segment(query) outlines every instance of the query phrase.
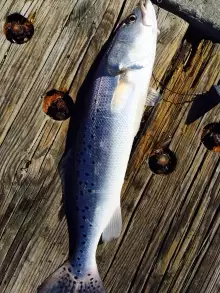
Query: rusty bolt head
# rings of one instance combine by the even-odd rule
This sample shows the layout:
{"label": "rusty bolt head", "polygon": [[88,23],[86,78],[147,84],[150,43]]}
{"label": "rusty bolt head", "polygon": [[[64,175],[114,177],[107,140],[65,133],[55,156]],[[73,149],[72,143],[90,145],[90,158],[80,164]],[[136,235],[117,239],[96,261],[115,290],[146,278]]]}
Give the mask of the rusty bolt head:
{"label": "rusty bolt head", "polygon": [[43,111],[53,119],[56,120],[60,121],[68,119],[71,115],[73,111],[74,107],[74,104],[72,99],[67,93],[60,91],[54,90],[52,90],[48,92],[44,98],[43,105]]}
{"label": "rusty bolt head", "polygon": [[212,123],[207,125],[206,125],[203,130],[201,140],[204,146],[209,150],[216,152],[220,152],[220,123]]}
{"label": "rusty bolt head", "polygon": [[149,161],[149,166],[152,172],[153,172],[156,174],[161,174],[166,175],[172,173],[175,169],[177,164],[177,160],[176,156],[170,149],[166,148],[161,148],[156,150],[155,150],[150,154]]}
{"label": "rusty bolt head", "polygon": [[170,156],[166,153],[162,153],[161,155],[158,155],[158,164],[162,166],[166,166],[168,165],[170,160]]}
{"label": "rusty bolt head", "polygon": [[6,36],[7,40],[8,40],[13,43],[22,44],[27,42],[30,40],[34,33],[34,27],[32,23],[26,18],[20,14],[16,13],[15,13],[8,16],[4,25],[4,32]]}

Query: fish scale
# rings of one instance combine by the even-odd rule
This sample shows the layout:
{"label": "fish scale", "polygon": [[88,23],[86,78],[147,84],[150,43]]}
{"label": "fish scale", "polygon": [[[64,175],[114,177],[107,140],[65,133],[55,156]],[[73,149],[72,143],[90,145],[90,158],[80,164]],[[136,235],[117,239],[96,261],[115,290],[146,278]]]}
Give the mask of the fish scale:
{"label": "fish scale", "polygon": [[91,87],[87,92],[86,103],[76,138],[76,143],[67,155],[64,173],[64,203],[68,225],[69,235],[70,257],[63,265],[44,281],[37,291],[41,293],[106,292],[99,275],[96,262],[96,251],[101,235],[104,241],[108,241],[119,236],[122,225],[120,203],[120,195],[130,154],[133,141],[140,124],[146,102],[151,103],[159,97],[146,99],[156,51],[157,23],[154,9],[150,1],[146,0],[146,2],[137,7],[133,12],[118,28],[113,39],[94,76]]}

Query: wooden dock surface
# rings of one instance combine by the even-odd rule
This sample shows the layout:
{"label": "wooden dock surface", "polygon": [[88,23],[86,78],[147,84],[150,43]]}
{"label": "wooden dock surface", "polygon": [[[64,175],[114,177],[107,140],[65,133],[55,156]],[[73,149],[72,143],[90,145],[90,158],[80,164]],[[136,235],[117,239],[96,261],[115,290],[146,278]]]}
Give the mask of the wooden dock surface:
{"label": "wooden dock surface", "polygon": [[[159,25],[160,31],[154,75],[163,85],[159,85],[152,77],[152,86],[161,88],[164,100],[155,108],[146,110],[140,131],[135,142],[127,172],[122,194],[123,232],[118,239],[108,244],[101,244],[98,249],[97,258],[98,264],[107,292],[124,293],[216,293],[220,291],[220,154],[208,151],[201,142],[201,132],[207,124],[218,121],[220,117],[220,103],[198,118],[192,106],[192,96],[185,96],[170,92],[169,90],[182,93],[204,93],[220,81],[220,45],[201,38],[181,19],[165,11],[159,9]],[[62,195],[58,164],[64,152],[68,122],[57,122],[46,117],[42,110],[42,98],[48,90],[55,88],[69,91],[74,100],[78,90],[95,58],[117,23],[130,13],[137,1],[95,0],[68,1],[48,0],[3,0],[0,4],[0,18],[3,23],[6,16],[16,11],[34,20],[35,34],[28,44],[18,45],[9,43],[1,32],[0,42],[0,221],[0,293],[35,293],[38,285],[67,258],[68,250],[68,239],[65,219],[59,216]],[[176,171],[168,176],[155,175],[150,171],[147,159],[151,150],[170,139],[170,149],[177,154],[178,162]],[[206,100],[207,104],[212,100],[212,96]],[[196,108],[200,108],[199,99]]]}

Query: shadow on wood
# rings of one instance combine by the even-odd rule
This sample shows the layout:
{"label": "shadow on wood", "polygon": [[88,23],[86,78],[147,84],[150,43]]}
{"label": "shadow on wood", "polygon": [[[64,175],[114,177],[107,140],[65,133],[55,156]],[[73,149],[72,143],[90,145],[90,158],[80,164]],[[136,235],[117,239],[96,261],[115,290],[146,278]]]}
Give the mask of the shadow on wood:
{"label": "shadow on wood", "polygon": [[189,112],[186,121],[187,126],[203,116],[212,109],[220,103],[220,95],[219,95],[215,86],[213,86],[210,90],[210,91],[204,94],[198,95],[195,99]]}

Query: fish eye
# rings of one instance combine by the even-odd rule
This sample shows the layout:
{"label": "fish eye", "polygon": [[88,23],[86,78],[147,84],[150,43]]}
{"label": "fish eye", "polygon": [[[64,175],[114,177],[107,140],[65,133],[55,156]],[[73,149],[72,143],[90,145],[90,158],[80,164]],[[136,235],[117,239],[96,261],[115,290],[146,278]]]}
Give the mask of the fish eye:
{"label": "fish eye", "polygon": [[129,15],[125,22],[126,24],[130,24],[135,22],[136,20],[136,15],[135,14],[131,14],[130,17]]}

